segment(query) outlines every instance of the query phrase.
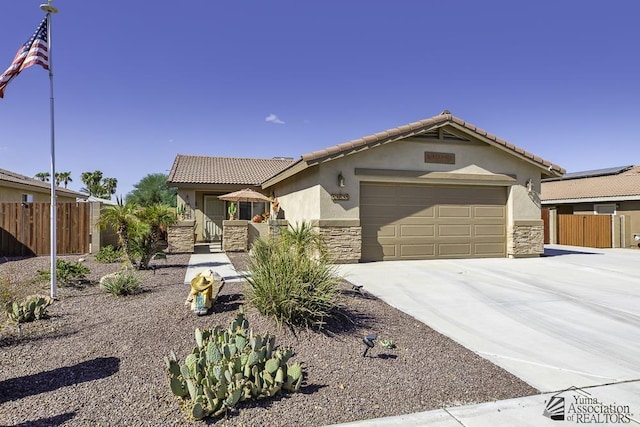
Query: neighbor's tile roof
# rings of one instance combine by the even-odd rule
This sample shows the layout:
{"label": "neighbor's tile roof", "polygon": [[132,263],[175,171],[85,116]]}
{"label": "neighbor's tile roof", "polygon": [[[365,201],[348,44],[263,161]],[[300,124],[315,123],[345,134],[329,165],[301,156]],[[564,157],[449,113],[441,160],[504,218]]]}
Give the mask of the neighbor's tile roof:
{"label": "neighbor's tile roof", "polygon": [[541,188],[541,197],[542,201],[572,199],[583,199],[638,196],[640,199],[640,166],[633,166],[616,173],[607,175],[595,176],[591,176],[580,178],[566,179],[543,181]]}
{"label": "neighbor's tile roof", "polygon": [[453,115],[447,110],[437,116],[394,128],[317,151],[303,155],[301,159],[309,163],[322,161],[342,155],[351,154],[369,146],[373,146],[420,134],[435,127],[449,122],[457,124],[472,132],[512,151],[538,164],[546,169],[550,168],[557,173],[564,174],[565,170],[563,168],[524,150],[481,129]]}
{"label": "neighbor's tile roof", "polygon": [[[48,192],[51,188],[51,183],[23,175],[4,169],[0,169],[0,183],[5,182],[24,185],[41,189],[42,192]],[[68,197],[87,198],[89,194],[82,193],[67,189],[58,186],[56,189],[56,193],[67,196]]]}
{"label": "neighbor's tile roof", "polygon": [[205,156],[177,155],[168,177],[168,183],[199,184],[234,184],[257,185],[295,163],[294,159],[284,158],[263,159],[251,158],[213,157]]}

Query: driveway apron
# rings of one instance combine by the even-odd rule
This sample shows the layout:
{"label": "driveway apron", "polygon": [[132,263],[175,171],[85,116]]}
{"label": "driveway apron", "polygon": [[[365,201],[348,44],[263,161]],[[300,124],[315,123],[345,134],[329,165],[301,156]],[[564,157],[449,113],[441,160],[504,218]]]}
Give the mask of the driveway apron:
{"label": "driveway apron", "polygon": [[619,249],[600,250],[555,246],[546,248],[546,256],[541,258],[398,261],[342,265],[339,270],[346,279],[395,307],[409,314],[517,376],[542,392],[559,391],[573,386],[582,387],[640,380],[640,251]]}

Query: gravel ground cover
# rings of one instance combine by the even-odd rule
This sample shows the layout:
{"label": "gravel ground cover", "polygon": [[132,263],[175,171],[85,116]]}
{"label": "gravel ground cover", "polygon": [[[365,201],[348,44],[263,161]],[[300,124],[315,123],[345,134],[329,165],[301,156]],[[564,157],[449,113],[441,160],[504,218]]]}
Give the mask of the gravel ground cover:
{"label": "gravel ground cover", "polygon": [[[134,296],[116,297],[103,292],[96,283],[101,276],[119,269],[119,264],[98,264],[91,255],[83,263],[92,270],[88,278],[93,282],[80,287],[58,288],[58,300],[49,309],[50,319],[24,325],[24,338],[18,339],[16,326],[0,323],[0,424],[22,426],[184,426],[210,424],[225,426],[319,426],[536,394],[536,390],[502,369],[370,295],[354,292],[350,284],[343,282],[338,300],[343,318],[329,324],[325,332],[281,329],[248,307],[244,308],[251,326],[256,333],[275,332],[278,344],[292,347],[295,353],[293,361],[303,361],[307,373],[300,393],[282,395],[273,400],[242,403],[229,417],[200,422],[190,421],[179,409],[177,400],[170,391],[162,359],[172,349],[182,361],[195,345],[193,333],[196,327],[228,326],[242,302],[243,282],[227,284],[210,314],[198,318],[183,305],[189,289],[183,282],[189,255],[169,255],[166,261],[159,261],[157,271],[139,272],[145,292]],[[48,256],[0,263],[0,279],[9,279],[12,286],[25,294],[32,293],[33,285],[21,284],[49,266]],[[364,358],[362,337],[370,333],[395,341],[398,349],[390,350],[376,345]],[[245,254],[229,254],[237,270],[244,270],[247,258]],[[59,257],[75,262],[79,257]],[[48,294],[46,282],[40,293]]]}

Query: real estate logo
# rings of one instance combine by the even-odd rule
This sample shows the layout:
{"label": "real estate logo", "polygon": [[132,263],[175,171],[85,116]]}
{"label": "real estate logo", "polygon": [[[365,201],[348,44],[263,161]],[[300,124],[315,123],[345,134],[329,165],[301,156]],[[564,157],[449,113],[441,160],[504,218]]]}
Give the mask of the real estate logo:
{"label": "real estate logo", "polygon": [[557,420],[561,421],[565,420],[565,401],[564,397],[553,395],[549,400],[546,405],[543,415],[553,420]]}
{"label": "real estate logo", "polygon": [[555,421],[566,421],[578,424],[627,424],[631,422],[633,414],[631,413],[629,405],[620,405],[615,402],[610,404],[605,403],[599,400],[586,391],[576,387],[571,387],[551,396],[545,403],[546,403],[543,415]]}

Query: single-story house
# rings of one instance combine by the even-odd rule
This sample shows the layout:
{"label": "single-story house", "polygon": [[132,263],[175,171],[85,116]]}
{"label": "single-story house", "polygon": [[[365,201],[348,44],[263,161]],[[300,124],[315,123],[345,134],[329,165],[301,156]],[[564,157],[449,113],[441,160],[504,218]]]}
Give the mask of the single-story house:
{"label": "single-story house", "polygon": [[[42,255],[49,254],[50,219],[51,183],[0,168],[0,255],[11,256]],[[57,212],[57,249],[59,254],[94,252],[100,249],[101,233],[96,224],[100,216],[100,203],[87,203],[88,194],[57,186],[56,190]]]}
{"label": "single-story house", "polygon": [[[196,239],[208,240],[221,234],[227,205],[217,199],[218,195],[249,186],[278,201],[279,217],[292,225],[303,221],[310,222],[323,235],[339,260],[345,262],[409,259],[537,256],[543,252],[543,226],[538,195],[541,179],[563,176],[564,169],[444,111],[440,115],[306,154],[297,159],[241,159],[177,155],[167,182],[178,189],[178,202],[188,205],[197,223]],[[247,204],[241,207],[240,218],[248,220],[267,206]]]}
{"label": "single-story house", "polygon": [[[3,169],[0,169],[0,202],[51,202],[51,183],[40,180]],[[75,202],[77,198],[86,199],[88,195],[57,186],[56,191],[56,197],[58,202]]]}
{"label": "single-story house", "polygon": [[611,215],[612,247],[637,247],[639,242],[635,238],[636,234],[640,239],[640,165],[629,165],[602,169],[570,173],[560,177],[542,180],[541,200],[543,208],[550,209],[551,234],[550,239],[552,243],[556,243],[558,238],[556,233],[557,215]]}

